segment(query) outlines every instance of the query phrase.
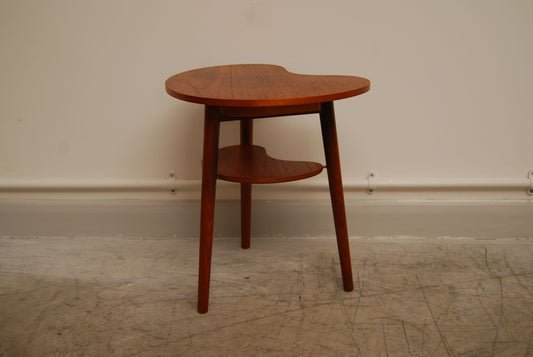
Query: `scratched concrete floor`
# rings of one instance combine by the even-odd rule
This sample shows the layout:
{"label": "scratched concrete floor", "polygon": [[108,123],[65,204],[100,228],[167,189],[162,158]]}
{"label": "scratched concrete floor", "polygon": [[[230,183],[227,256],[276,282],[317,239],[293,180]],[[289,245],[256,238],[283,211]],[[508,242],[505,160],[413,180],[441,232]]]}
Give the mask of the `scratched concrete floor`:
{"label": "scratched concrete floor", "polygon": [[330,238],[256,238],[250,251],[240,250],[236,239],[215,239],[210,310],[205,316],[195,313],[197,248],[196,239],[145,239],[120,237],[100,238],[0,237],[0,356],[217,356],[238,355],[309,356],[533,356],[533,240],[417,239],[351,239],[351,248],[356,290],[350,293],[342,291],[334,241]]}

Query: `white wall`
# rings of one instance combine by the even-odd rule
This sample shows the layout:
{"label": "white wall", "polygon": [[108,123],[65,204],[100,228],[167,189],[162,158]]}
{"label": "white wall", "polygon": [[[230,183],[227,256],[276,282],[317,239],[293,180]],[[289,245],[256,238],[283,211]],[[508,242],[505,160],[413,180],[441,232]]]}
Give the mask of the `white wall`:
{"label": "white wall", "polygon": [[[179,180],[199,180],[202,132],[202,106],[172,99],[164,92],[164,80],[173,74],[197,67],[234,63],[275,63],[295,72],[317,74],[348,74],[364,76],[373,81],[370,93],[337,102],[336,111],[345,181],[365,179],[369,170],[375,170],[381,178],[411,180],[440,179],[525,179],[527,171],[533,168],[531,131],[533,115],[533,2],[528,0],[367,1],[265,0],[198,1],[82,0],[4,0],[0,2],[0,183],[25,181],[162,180],[173,170]],[[255,140],[279,157],[323,161],[318,118],[306,116],[288,119],[265,119],[256,123]],[[221,145],[237,142],[238,134],[235,124],[224,124]]]}

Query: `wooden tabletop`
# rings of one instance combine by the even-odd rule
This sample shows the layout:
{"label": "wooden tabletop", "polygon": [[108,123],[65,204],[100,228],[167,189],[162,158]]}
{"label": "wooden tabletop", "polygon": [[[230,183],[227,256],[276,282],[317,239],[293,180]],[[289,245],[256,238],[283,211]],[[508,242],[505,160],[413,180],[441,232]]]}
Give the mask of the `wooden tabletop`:
{"label": "wooden tabletop", "polygon": [[177,74],[167,79],[165,83],[167,93],[176,98],[187,101],[207,105],[237,107],[264,107],[298,105],[327,102],[354,96],[367,92],[370,88],[370,81],[365,78],[352,76],[326,75],[307,75],[292,73],[280,66],[263,64],[241,64],[201,68]]}

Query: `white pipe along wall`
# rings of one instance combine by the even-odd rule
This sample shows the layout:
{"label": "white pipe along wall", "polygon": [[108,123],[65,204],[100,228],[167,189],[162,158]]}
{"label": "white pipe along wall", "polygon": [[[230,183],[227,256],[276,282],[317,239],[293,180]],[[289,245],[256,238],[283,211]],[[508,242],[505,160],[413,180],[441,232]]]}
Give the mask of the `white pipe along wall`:
{"label": "white pipe along wall", "polygon": [[[126,180],[102,181],[73,180],[69,181],[25,180],[0,180],[0,192],[31,191],[110,191],[114,190],[121,191],[127,190],[143,192],[154,191],[190,190],[200,186],[200,181],[195,180],[181,181],[170,180],[144,180],[132,181]],[[514,179],[500,180],[496,179],[442,180],[420,180],[414,181],[382,179],[366,180],[350,180],[343,183],[344,189],[348,191],[355,190],[406,190],[415,189],[438,190],[442,189],[479,190],[523,190],[530,195],[532,194],[533,184],[530,178]],[[289,187],[299,190],[328,190],[327,183],[319,182],[313,182],[307,183],[303,182]]]}

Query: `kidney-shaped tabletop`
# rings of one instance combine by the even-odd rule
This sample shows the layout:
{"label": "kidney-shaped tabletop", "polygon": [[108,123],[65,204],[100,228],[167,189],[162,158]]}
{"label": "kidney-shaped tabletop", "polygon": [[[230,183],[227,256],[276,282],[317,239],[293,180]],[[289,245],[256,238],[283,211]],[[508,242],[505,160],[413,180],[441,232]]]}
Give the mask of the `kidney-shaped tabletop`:
{"label": "kidney-shaped tabletop", "polygon": [[370,88],[370,81],[365,78],[353,76],[329,75],[306,75],[293,73],[280,66],[263,64],[241,64],[209,67],[192,70],[177,74],[167,79],[165,83],[167,93],[176,98],[187,101],[207,105],[229,107],[267,107],[301,105],[328,102],[358,95],[367,92]]}

